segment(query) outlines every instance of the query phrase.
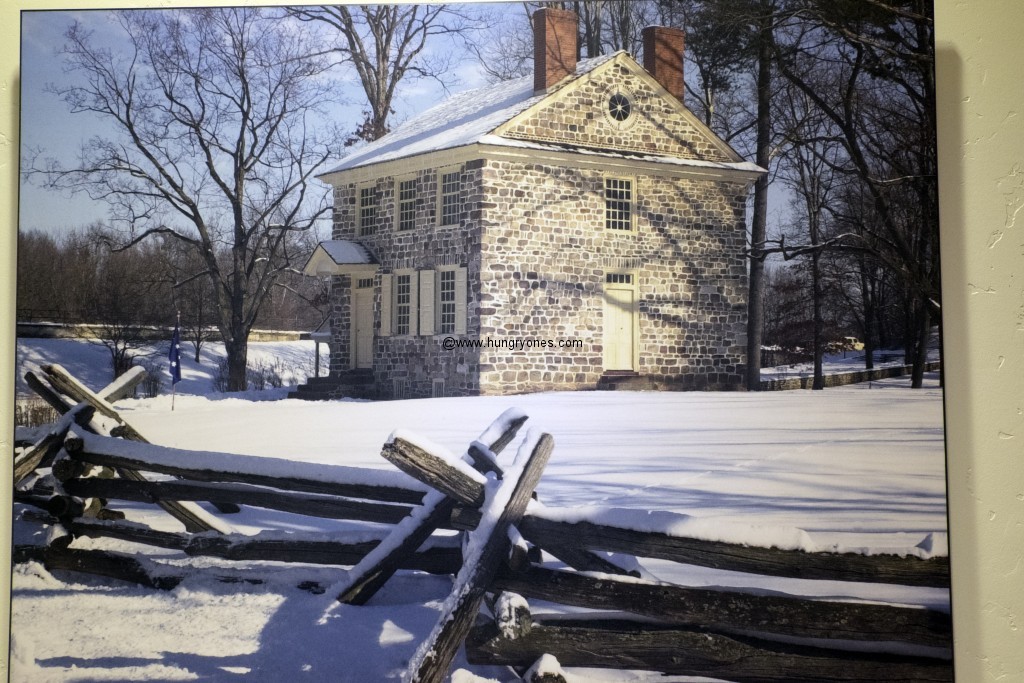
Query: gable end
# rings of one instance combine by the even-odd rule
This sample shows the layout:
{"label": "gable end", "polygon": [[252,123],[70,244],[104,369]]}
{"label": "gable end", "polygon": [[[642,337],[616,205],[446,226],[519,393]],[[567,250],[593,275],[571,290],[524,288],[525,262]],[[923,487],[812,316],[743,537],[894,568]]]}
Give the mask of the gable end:
{"label": "gable end", "polygon": [[[589,73],[572,81],[497,128],[494,134],[511,139],[557,144],[588,149],[621,151],[725,163],[741,162],[742,158],[725,142],[716,135],[626,53],[620,53]],[[632,121],[627,125],[615,125],[604,112],[615,95],[624,95],[630,100]]]}

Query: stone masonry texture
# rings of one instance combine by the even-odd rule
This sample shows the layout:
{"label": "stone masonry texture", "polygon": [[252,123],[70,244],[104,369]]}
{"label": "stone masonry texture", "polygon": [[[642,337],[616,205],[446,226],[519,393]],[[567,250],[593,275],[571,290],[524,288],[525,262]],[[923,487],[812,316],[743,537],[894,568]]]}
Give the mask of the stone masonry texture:
{"label": "stone masonry texture", "polygon": [[[361,234],[358,222],[360,183],[336,182],[334,197],[334,238],[361,241],[377,259],[380,269],[374,279],[376,328],[380,331],[381,275],[453,265],[467,268],[466,339],[581,339],[582,349],[442,349],[442,335],[374,336],[373,371],[376,397],[501,394],[546,390],[594,389],[604,373],[604,290],[608,274],[630,274],[635,293],[636,374],[659,379],[659,386],[683,390],[741,389],[745,367],[747,281],[744,251],[747,183],[639,169],[610,176],[594,166],[536,159],[480,158],[455,167],[430,167],[405,176],[383,176],[370,183],[378,195],[377,219],[370,234]],[[718,161],[731,160],[643,81],[615,63],[597,75],[569,85],[549,106],[507,128],[506,137],[541,142],[557,141],[576,147]],[[336,275],[333,286],[331,374],[341,376],[350,368],[350,279]],[[633,230],[605,228],[605,177],[630,180],[633,190]],[[437,226],[438,173],[460,172],[459,221],[452,226]],[[398,232],[395,195],[398,181],[415,177],[418,185],[415,229]],[[637,111],[634,125],[617,128],[602,114],[609,92],[627,90]]]}

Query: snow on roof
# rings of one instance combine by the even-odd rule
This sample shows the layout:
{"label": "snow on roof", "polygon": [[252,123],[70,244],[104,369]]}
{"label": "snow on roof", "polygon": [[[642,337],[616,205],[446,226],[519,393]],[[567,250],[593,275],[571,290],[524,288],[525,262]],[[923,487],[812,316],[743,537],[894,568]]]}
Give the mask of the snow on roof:
{"label": "snow on roof", "polygon": [[[534,93],[533,74],[456,94],[434,107],[412,118],[382,138],[369,143],[348,155],[337,165],[322,176],[371,164],[475,143],[501,125],[547,96]],[[575,75],[579,78],[619,55],[621,51],[612,54],[581,60],[577,64]]]}
{"label": "snow on roof", "polygon": [[356,242],[347,240],[328,240],[319,243],[319,245],[336,264],[368,264],[373,263],[373,259],[364,246]]}

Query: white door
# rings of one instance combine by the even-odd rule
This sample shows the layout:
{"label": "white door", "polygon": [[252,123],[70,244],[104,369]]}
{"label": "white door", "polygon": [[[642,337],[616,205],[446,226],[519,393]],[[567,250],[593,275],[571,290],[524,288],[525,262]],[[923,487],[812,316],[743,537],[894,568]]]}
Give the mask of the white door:
{"label": "white door", "polygon": [[620,286],[627,283],[606,283],[604,303],[604,370],[634,370],[634,351],[635,347],[634,330],[634,304],[635,294],[632,286]]}
{"label": "white door", "polygon": [[373,343],[374,339],[373,328],[373,289],[369,287],[354,288],[353,295],[353,322],[352,337],[353,349],[352,354],[354,368],[371,368],[373,364]]}

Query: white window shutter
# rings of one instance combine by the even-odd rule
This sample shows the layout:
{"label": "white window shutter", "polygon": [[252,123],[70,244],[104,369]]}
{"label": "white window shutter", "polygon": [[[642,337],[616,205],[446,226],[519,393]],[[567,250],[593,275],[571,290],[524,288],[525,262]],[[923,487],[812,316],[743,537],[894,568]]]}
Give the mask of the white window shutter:
{"label": "white window shutter", "polygon": [[385,274],[381,276],[381,296],[380,319],[380,327],[379,332],[380,336],[391,336],[392,332],[392,283],[393,275],[389,274]]}
{"label": "white window shutter", "polygon": [[435,335],[435,270],[424,270],[419,272],[419,335]]}
{"label": "white window shutter", "polygon": [[467,269],[464,267],[460,267],[455,270],[455,334],[466,334],[467,326]]}
{"label": "white window shutter", "polygon": [[419,272],[414,271],[410,275],[410,312],[409,335],[418,335],[418,327],[419,317],[418,313],[419,307],[419,289],[418,278]]}

